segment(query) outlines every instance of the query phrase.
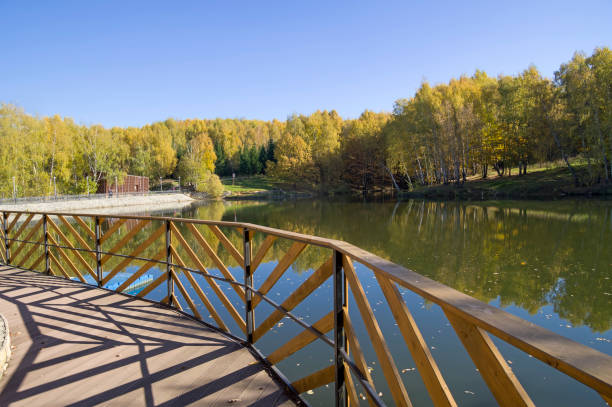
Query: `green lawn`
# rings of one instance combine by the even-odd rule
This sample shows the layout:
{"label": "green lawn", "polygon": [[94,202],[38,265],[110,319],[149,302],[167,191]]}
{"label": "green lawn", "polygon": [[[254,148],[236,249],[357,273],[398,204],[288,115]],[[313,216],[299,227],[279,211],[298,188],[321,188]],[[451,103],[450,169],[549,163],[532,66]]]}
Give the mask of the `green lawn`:
{"label": "green lawn", "polygon": [[272,180],[268,177],[261,175],[255,175],[257,176],[243,177],[237,177],[233,183],[231,177],[222,178],[222,183],[225,189],[233,194],[248,194],[275,189],[278,188],[277,183]]}

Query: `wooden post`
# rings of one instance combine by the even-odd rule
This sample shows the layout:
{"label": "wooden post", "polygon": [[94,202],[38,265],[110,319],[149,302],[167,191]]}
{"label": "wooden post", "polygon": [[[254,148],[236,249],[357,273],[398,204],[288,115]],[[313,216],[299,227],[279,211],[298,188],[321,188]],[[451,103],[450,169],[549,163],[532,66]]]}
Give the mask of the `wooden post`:
{"label": "wooden post", "polygon": [[245,228],[243,232],[244,252],[244,269],[245,289],[246,331],[247,342],[251,344],[253,343],[254,322],[254,313],[252,301],[252,290],[248,287],[252,287],[253,283],[252,272],[251,267],[252,247],[251,243],[252,233]]}
{"label": "wooden post", "polygon": [[8,239],[8,214],[5,212],[3,212],[3,217],[4,223],[3,221],[4,233],[4,239],[5,247],[6,253],[5,251],[6,257],[6,264],[10,266],[10,251]]}
{"label": "wooden post", "polygon": [[166,265],[167,273],[167,305],[172,306],[174,294],[174,287],[172,274],[173,270],[171,266],[172,261],[171,246],[171,221],[166,219],[166,257],[167,267]]}
{"label": "wooden post", "polygon": [[343,270],[342,254],[334,249],[333,258],[333,271],[334,327],[334,338],[335,392],[335,407],[346,407],[348,403],[347,392],[345,381],[345,366],[341,351],[346,351],[347,347],[346,343],[347,339],[344,330],[344,312],[343,310],[346,305],[347,297],[347,288]]}
{"label": "wooden post", "polygon": [[45,272],[47,275],[51,275],[50,264],[49,248],[48,243],[48,225],[47,223],[48,219],[48,215],[44,214],[43,217],[43,231],[44,237],[43,235],[44,243],[45,265]]}
{"label": "wooden post", "polygon": [[98,282],[98,286],[102,288],[103,273],[102,269],[101,254],[101,241],[100,243],[101,235],[101,230],[100,219],[97,215],[94,219],[95,223],[94,227],[95,229],[95,240],[96,262],[96,274]]}

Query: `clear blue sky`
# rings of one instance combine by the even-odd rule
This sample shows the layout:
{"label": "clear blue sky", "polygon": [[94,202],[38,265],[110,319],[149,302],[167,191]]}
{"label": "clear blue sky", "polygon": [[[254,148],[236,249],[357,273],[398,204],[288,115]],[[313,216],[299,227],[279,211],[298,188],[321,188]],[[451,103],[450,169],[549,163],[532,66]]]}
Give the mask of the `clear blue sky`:
{"label": "clear blue sky", "polygon": [[390,111],[396,99],[411,96],[424,78],[435,84],[480,68],[493,75],[518,73],[532,63],[546,76],[552,76],[560,63],[568,61],[576,49],[591,53],[596,46],[612,46],[612,1],[447,1],[366,1],[191,1],[20,1],[0,0],[0,101],[17,104],[31,114],[68,116],[83,124],[140,125],[170,117],[181,118],[235,117],[284,120],[290,113],[310,113],[318,109],[335,109],[344,117],[356,117],[365,109]]}

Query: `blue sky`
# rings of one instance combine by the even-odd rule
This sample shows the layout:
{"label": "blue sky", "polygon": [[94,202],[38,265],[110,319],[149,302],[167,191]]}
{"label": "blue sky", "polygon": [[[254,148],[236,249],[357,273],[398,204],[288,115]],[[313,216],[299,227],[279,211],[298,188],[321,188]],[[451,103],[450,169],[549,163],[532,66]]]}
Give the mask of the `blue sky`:
{"label": "blue sky", "polygon": [[344,117],[356,117],[365,109],[390,111],[396,99],[411,96],[424,78],[435,84],[480,68],[490,74],[516,74],[532,63],[548,77],[578,49],[590,54],[596,46],[612,46],[612,1],[448,1],[347,2],[315,1],[109,1],[0,1],[0,102],[17,104],[31,114],[68,116],[83,124],[137,126],[170,117],[181,118],[233,117],[283,120],[292,113],[310,113],[318,109],[335,109]]}

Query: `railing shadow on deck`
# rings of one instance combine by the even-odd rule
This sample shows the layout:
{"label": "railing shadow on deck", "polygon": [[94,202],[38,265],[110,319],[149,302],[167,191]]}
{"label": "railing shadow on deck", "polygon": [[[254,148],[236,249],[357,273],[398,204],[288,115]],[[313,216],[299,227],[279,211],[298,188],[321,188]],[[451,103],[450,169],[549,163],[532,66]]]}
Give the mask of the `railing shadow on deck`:
{"label": "railing shadow on deck", "polygon": [[[78,389],[87,396],[79,401],[78,405],[92,405],[103,404],[131,392],[144,393],[144,405],[185,405],[214,394],[227,387],[256,375],[262,371],[261,366],[250,364],[224,374],[221,368],[219,376],[161,403],[154,403],[152,385],[206,363],[228,363],[234,352],[243,349],[236,341],[200,329],[192,323],[181,324],[173,315],[162,311],[156,314],[153,305],[142,311],[141,306],[133,307],[134,299],[126,297],[117,302],[115,293],[108,292],[81,298],[92,290],[75,282],[46,277],[36,278],[22,271],[0,277],[0,298],[15,304],[32,344],[25,352],[15,373],[8,377],[1,396],[3,403],[27,402],[28,398],[44,396],[51,405],[67,390],[65,386],[136,364],[140,366],[141,373],[134,378],[128,378],[119,385],[105,389],[103,385]],[[57,349],[65,346],[74,347],[73,351],[63,352],[41,361],[41,349]],[[151,372],[156,359],[161,359],[170,354],[177,362]],[[271,393],[257,401],[258,406],[272,405],[278,394]],[[51,370],[56,370],[50,380],[38,377]],[[72,361],[69,371],[59,371]],[[201,352],[203,348],[212,348],[212,351]],[[188,331],[179,332],[180,326]],[[107,303],[111,296],[115,301]],[[197,348],[200,352],[189,352]],[[25,383],[27,375],[30,381]]]}
{"label": "railing shadow on deck", "polygon": [[[453,406],[457,404],[400,291],[407,289],[440,307],[498,403],[504,406],[531,406],[533,402],[492,340],[492,335],[591,388],[610,404],[612,399],[612,357],[558,335],[345,242],[285,231],[247,223],[198,220],[160,217],[18,212],[2,212],[0,240],[0,260],[6,264],[104,286],[130,265],[138,265],[136,271],[116,288],[120,293],[155,266],[162,272],[135,296],[142,298],[160,288],[165,294],[159,303],[189,313],[198,320],[206,319],[191,296],[202,303],[220,331],[229,332],[228,324],[236,326],[246,346],[266,360],[291,391],[301,394],[321,386],[333,384],[334,405],[357,405],[365,399],[371,405],[385,405],[370,374],[348,308],[348,298],[352,298],[376,356],[395,405],[409,406],[412,402],[356,270],[356,264],[372,272],[419,372],[434,405]],[[275,365],[316,341],[328,345],[334,354],[331,365],[290,383]],[[308,246],[328,251],[327,259],[304,281],[279,304],[271,299],[270,292]],[[333,302],[329,313],[310,325],[292,312],[318,288],[331,279]],[[267,355],[261,355],[254,345],[283,318],[289,318],[304,330]],[[288,246],[273,269],[256,288],[252,278],[277,240],[288,241]],[[273,309],[259,324],[255,324],[254,311],[263,302]],[[219,287],[219,283],[228,284],[241,305],[237,307],[228,294]],[[242,274],[239,282],[228,264],[239,265]],[[256,233],[262,236],[256,249],[253,237]],[[132,228],[121,228],[127,221],[132,221]],[[364,390],[365,396],[358,393],[357,386]],[[220,306],[213,305],[211,293]]]}

